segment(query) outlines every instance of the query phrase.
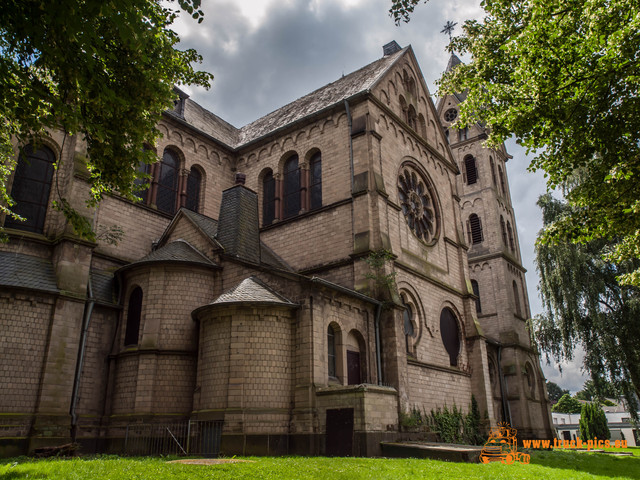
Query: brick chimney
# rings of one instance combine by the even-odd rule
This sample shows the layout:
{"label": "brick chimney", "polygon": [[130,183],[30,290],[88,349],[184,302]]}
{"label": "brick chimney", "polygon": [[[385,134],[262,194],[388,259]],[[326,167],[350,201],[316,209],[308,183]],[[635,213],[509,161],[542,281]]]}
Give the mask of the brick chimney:
{"label": "brick chimney", "polygon": [[258,204],[258,197],[255,192],[244,186],[246,175],[236,172],[236,185],[223,191],[219,217],[217,238],[225,250],[225,254],[231,255],[240,259],[260,264],[260,250]]}

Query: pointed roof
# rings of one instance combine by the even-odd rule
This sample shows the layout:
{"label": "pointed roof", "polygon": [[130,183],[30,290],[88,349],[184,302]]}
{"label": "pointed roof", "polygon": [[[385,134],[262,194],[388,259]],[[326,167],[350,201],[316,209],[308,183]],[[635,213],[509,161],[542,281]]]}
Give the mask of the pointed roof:
{"label": "pointed roof", "polygon": [[185,240],[179,239],[161,247],[139,260],[131,263],[120,268],[117,272],[121,272],[136,266],[155,263],[178,263],[198,265],[208,267],[219,267],[216,264],[202,254]]}
{"label": "pointed roof", "polygon": [[222,294],[209,305],[252,304],[266,304],[279,305],[291,307],[296,307],[297,305],[272,289],[256,277],[252,276],[247,278],[235,287]]}
{"label": "pointed roof", "polygon": [[453,53],[452,52],[451,57],[450,57],[445,71],[447,72],[451,71],[457,66],[463,62]]}

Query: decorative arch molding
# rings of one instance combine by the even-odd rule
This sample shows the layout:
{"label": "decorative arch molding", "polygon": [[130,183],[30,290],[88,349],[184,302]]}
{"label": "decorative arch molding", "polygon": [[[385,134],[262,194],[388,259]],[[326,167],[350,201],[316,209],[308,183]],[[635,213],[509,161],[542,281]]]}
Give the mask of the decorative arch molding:
{"label": "decorative arch molding", "polygon": [[189,149],[194,153],[196,153],[196,144],[195,142],[192,138],[188,137],[184,140],[184,148],[185,150]]}
{"label": "decorative arch molding", "polygon": [[180,146],[184,146],[184,141],[183,134],[181,133],[177,130],[173,130],[168,138],[174,142],[174,143],[178,142]]}
{"label": "decorative arch molding", "polygon": [[[399,293],[405,304],[409,303],[413,307],[415,330],[415,335],[413,341],[413,345],[416,346],[420,344],[424,330],[427,330],[433,338],[432,329],[428,324],[427,315],[419,295],[415,288],[409,283],[405,281],[401,281],[397,283]],[[402,297],[404,294],[406,298]]]}

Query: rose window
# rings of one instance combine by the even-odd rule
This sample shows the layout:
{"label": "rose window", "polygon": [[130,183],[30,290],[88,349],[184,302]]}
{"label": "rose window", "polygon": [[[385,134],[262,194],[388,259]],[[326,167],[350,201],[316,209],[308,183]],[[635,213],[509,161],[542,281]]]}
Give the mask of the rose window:
{"label": "rose window", "polygon": [[458,113],[456,109],[452,108],[450,108],[444,113],[444,117],[445,121],[450,122],[451,122],[456,119]]}
{"label": "rose window", "polygon": [[436,238],[437,226],[436,209],[431,191],[427,186],[427,183],[419,173],[409,168],[404,168],[400,174],[398,180],[398,191],[401,208],[407,222],[411,230],[418,238],[426,243],[430,243]]}

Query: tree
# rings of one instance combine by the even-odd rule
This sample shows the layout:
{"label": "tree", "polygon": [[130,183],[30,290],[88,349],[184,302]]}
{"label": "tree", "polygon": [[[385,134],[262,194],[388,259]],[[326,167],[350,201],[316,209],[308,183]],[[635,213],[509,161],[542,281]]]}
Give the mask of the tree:
{"label": "tree", "polygon": [[566,389],[563,389],[554,382],[547,381],[546,384],[549,400],[553,403],[558,402],[561,397],[566,394],[570,394],[570,391]]}
{"label": "tree", "polygon": [[[567,216],[548,226],[542,237],[543,242],[570,241],[584,243],[596,238],[608,238],[611,247],[602,253],[614,263],[640,258],[640,114],[640,56],[637,51],[640,40],[640,0],[587,0],[534,2],[527,0],[495,0],[483,3],[485,15],[483,21],[470,20],[464,23],[462,35],[453,39],[450,49],[472,56],[472,61],[461,65],[446,74],[439,86],[444,93],[465,92],[466,96],[459,117],[460,127],[480,121],[486,124],[490,132],[489,145],[496,145],[513,135],[520,144],[537,154],[529,168],[545,170],[549,188],[562,187],[570,204],[574,207]],[[397,22],[408,20],[418,0],[392,0],[391,12]],[[618,275],[619,281],[640,287],[640,266],[633,270]],[[572,182],[579,172],[581,179],[576,183]]]}
{"label": "tree", "polygon": [[600,379],[597,384],[592,380],[587,380],[584,385],[582,390],[576,393],[575,398],[580,400],[593,401],[598,401],[604,404],[605,397],[614,398],[618,398],[619,396],[615,384],[606,380]]}
{"label": "tree", "polygon": [[[135,201],[137,169],[141,162],[155,162],[154,153],[145,147],[154,144],[159,134],[156,128],[162,112],[171,106],[175,98],[174,85],[195,83],[208,87],[212,75],[194,70],[191,64],[202,60],[195,50],[177,50],[178,36],[170,27],[179,12],[156,0],[56,0],[7,0],[0,11],[0,212],[15,216],[11,211],[12,201],[7,191],[7,182],[16,164],[12,141],[25,145],[47,135],[47,130],[61,129],[66,135],[81,135],[87,146],[86,166],[90,173],[91,195],[87,202],[89,207],[95,206],[105,194],[115,192]],[[55,204],[66,214],[78,233],[90,239],[95,238],[85,212],[76,212],[65,198],[59,198]],[[204,13],[199,9],[200,0],[178,0],[179,6],[200,22]]]}
{"label": "tree", "polygon": [[572,413],[570,414],[580,413],[582,408],[582,404],[577,400],[573,398],[567,393],[562,396],[559,400],[552,408],[552,412],[563,413]]}
{"label": "tree", "polygon": [[593,439],[605,440],[610,438],[610,433],[606,416],[604,412],[598,403],[587,403],[582,406],[579,424],[580,432],[580,438],[583,440],[595,440]]}
{"label": "tree", "polygon": [[[630,406],[631,413],[635,415],[635,398],[640,392],[640,324],[637,320],[640,315],[640,292],[634,287],[620,285],[616,280],[616,276],[636,268],[635,262],[612,263],[603,260],[603,253],[611,246],[607,240],[599,239],[584,244],[564,243],[556,245],[538,244],[536,248],[536,262],[540,277],[539,288],[545,310],[545,314],[535,316],[532,322],[533,331],[542,351],[559,361],[572,359],[574,346],[580,344],[585,351],[584,366],[591,374],[594,392],[597,396],[606,394],[608,379],[616,384]],[[542,209],[544,226],[548,225],[567,215],[573,208],[548,194],[540,197],[538,204]]]}

